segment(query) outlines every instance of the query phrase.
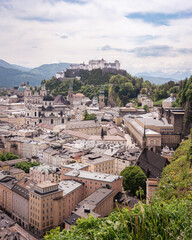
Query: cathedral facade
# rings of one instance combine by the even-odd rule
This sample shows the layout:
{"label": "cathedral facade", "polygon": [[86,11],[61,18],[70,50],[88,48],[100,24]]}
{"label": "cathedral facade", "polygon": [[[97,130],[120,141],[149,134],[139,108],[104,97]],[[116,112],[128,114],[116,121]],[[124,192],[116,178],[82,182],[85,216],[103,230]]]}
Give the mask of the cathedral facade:
{"label": "cathedral facade", "polygon": [[70,116],[70,111],[68,107],[68,103],[64,98],[62,95],[59,95],[54,98],[53,96],[48,93],[44,85],[41,88],[40,92],[36,91],[34,91],[29,87],[31,86],[27,86],[24,94],[25,110],[25,124],[34,126],[40,124],[40,123],[50,125],[58,125],[66,123]]}

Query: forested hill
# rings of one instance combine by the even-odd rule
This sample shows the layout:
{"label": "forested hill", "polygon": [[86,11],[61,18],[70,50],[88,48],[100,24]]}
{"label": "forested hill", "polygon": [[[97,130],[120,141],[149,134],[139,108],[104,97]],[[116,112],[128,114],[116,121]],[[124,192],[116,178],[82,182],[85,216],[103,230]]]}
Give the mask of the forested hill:
{"label": "forested hill", "polygon": [[[74,92],[79,92],[92,99],[95,93],[99,96],[99,91],[102,84],[104,88],[105,100],[106,104],[108,100],[108,94],[112,95],[114,101],[118,106],[122,106],[126,104],[131,98],[136,98],[142,88],[147,86],[148,83],[152,90],[152,85],[148,81],[144,82],[142,78],[134,77],[127,73],[126,72],[125,76],[119,74],[115,75],[111,73],[104,73],[99,69],[89,71],[81,71],[81,80],[73,79],[73,88]],[[69,87],[69,80],[63,81],[52,78],[51,80],[45,81],[47,89],[49,89],[53,95],[61,94],[67,96],[68,91]]]}
{"label": "forested hill", "polygon": [[[148,80],[145,81],[141,78],[133,76],[126,72],[123,75],[106,72],[103,72],[100,68],[95,70],[89,71],[82,70],[79,72],[80,76],[80,80],[73,79],[73,89],[75,93],[80,92],[91,99],[93,98],[95,92],[98,97],[101,84],[104,88],[105,100],[106,106],[109,102],[109,106],[125,106],[132,99],[137,105],[137,96],[140,92],[142,93],[146,93],[148,97],[154,101],[162,100],[170,96],[170,93],[174,93],[176,96],[180,89],[178,84],[172,81],[159,86],[160,85],[151,84]],[[53,78],[45,82],[47,89],[49,89],[53,95],[61,94],[67,96],[69,85],[69,80],[65,80],[63,81]]]}
{"label": "forested hill", "polygon": [[90,216],[87,220],[85,218],[78,220],[77,225],[70,231],[63,230],[61,233],[58,227],[45,236],[44,239],[51,240],[88,240],[92,239],[107,240],[145,240],[164,239],[168,240],[183,239],[192,239],[191,221],[192,217],[192,156],[192,143],[190,139],[181,143],[179,148],[176,151],[172,163],[170,164],[164,169],[157,193],[151,204],[147,205],[143,203],[131,210],[126,208],[112,212],[108,217],[101,219]]}

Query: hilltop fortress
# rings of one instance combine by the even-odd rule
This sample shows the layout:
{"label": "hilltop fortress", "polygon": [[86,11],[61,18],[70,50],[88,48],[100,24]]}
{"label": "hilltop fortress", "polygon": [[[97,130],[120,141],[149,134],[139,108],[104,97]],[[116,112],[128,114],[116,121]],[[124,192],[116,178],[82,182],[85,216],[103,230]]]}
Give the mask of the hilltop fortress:
{"label": "hilltop fortress", "polygon": [[120,63],[118,60],[114,60],[116,61],[112,63],[109,63],[103,59],[99,60],[90,60],[88,63],[88,64],[83,63],[79,64],[71,64],[69,69],[66,69],[66,71],[57,72],[56,74],[56,78],[71,78],[80,76],[80,74],[82,70],[86,70],[91,71],[95,69],[101,69],[104,74],[110,72],[114,74],[120,74],[124,75],[125,74],[125,70],[121,70],[120,67]]}
{"label": "hilltop fortress", "polygon": [[116,59],[114,63],[107,63],[103,58],[100,60],[91,60],[87,63],[89,64],[80,63],[82,64],[72,64],[70,65],[70,69],[79,69],[88,70],[90,71],[94,69],[112,68],[113,68],[117,70],[121,69],[120,68],[120,62],[117,60]]}

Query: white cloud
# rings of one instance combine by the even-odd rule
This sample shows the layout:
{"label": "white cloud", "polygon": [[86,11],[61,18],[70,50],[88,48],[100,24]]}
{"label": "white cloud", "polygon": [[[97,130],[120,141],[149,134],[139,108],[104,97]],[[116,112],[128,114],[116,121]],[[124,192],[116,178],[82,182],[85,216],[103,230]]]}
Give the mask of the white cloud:
{"label": "white cloud", "polygon": [[104,58],[109,61],[120,60],[124,68],[131,72],[150,71],[161,69],[181,70],[192,67],[192,59],[190,54],[177,54],[177,56],[171,56],[151,57],[141,58],[133,53],[127,52],[117,52],[112,49],[109,51],[103,51],[99,50],[104,46],[108,45],[115,49],[121,48],[122,49],[150,48],[150,46],[157,46],[164,45],[169,46],[174,49],[184,49],[191,48],[192,34],[191,26],[192,22],[192,18],[176,20],[171,20],[169,26],[155,26],[139,20],[128,19],[124,17],[129,13],[138,12],[175,13],[181,11],[192,10],[192,2],[188,0],[178,1],[180,0],[154,0],[150,1],[144,0],[104,0],[90,0],[80,4],[67,1],[41,0],[8,0],[6,1],[0,1],[0,13],[1,17],[0,26],[0,58],[4,59],[12,63],[33,67],[46,63],[59,62],[80,62],[87,61],[94,58]]}

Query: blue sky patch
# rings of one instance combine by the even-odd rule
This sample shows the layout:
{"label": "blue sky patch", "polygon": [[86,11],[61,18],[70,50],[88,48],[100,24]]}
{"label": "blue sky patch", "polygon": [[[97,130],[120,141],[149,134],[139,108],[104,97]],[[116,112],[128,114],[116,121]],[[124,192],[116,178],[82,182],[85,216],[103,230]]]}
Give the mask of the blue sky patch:
{"label": "blue sky patch", "polygon": [[24,18],[19,18],[26,21],[30,21],[45,22],[54,22],[54,20],[46,18],[41,17],[43,18],[39,17],[22,17]]}
{"label": "blue sky patch", "polygon": [[171,14],[159,13],[144,13],[140,12],[128,14],[126,17],[126,18],[133,19],[138,19],[143,21],[147,23],[151,23],[155,25],[169,25],[169,21],[172,20],[183,19],[187,18],[191,18],[192,16],[192,12],[191,10],[189,11],[183,11]]}

